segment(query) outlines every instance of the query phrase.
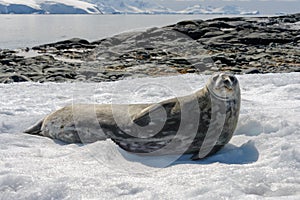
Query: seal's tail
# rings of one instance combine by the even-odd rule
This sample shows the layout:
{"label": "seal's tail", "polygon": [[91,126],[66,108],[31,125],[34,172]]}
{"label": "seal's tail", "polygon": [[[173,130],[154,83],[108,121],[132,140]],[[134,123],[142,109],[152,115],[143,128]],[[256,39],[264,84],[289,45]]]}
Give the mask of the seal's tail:
{"label": "seal's tail", "polygon": [[38,122],[31,127],[24,131],[24,133],[32,134],[36,135],[40,135],[41,129],[43,122],[43,120],[42,120]]}

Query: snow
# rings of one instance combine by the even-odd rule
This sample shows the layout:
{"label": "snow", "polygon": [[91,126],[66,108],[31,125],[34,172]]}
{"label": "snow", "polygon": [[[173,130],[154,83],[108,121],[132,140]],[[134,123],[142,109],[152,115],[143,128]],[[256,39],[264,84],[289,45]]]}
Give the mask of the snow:
{"label": "snow", "polygon": [[190,7],[189,7],[181,11],[179,11],[179,13],[184,14],[217,14],[236,15],[255,15],[259,14],[259,11],[250,11],[244,10],[244,9],[237,6],[231,5],[220,7],[214,7],[210,6],[206,7],[199,5],[195,5]]}
{"label": "snow", "polygon": [[250,15],[248,14],[254,15],[260,13],[257,11],[247,11],[237,6],[233,6],[215,7],[209,6],[205,7],[200,5],[196,5],[188,7],[182,10],[176,11],[161,5],[152,1],[134,0],[126,0],[128,1],[120,0],[85,0],[85,1],[96,4],[104,13],[131,14],[229,14]]}
{"label": "snow", "polygon": [[92,14],[97,14],[101,13],[95,5],[85,2],[77,0],[45,0],[37,0],[43,9],[50,13],[56,14],[57,13],[69,13]]}
{"label": "snow", "polygon": [[0,13],[6,14],[9,13],[13,13],[20,14],[25,13],[56,14],[97,14],[101,13],[98,8],[94,5],[83,1],[77,0],[22,0],[0,0]]}
{"label": "snow", "polygon": [[31,0],[27,1],[23,0],[0,0],[0,14],[5,14],[12,13],[19,14],[23,13],[26,14],[37,13],[41,13],[41,11],[40,7],[36,2],[35,0]]}
{"label": "snow", "polygon": [[175,11],[172,11],[172,10],[162,6],[157,3],[151,1],[133,0],[125,0],[127,1],[121,0],[84,0],[90,3],[93,3],[97,5],[103,13],[108,14],[175,14]]}
{"label": "snow", "polygon": [[9,13],[21,14],[24,13],[28,14],[32,13],[47,14],[98,14],[102,12],[105,14],[227,14],[250,15],[260,14],[258,11],[248,11],[236,6],[212,7],[211,6],[205,7],[198,5],[192,6],[180,11],[175,11],[169,8],[163,6],[157,3],[149,1],[137,0],[126,0],[128,1],[120,0],[69,0],[28,0],[30,1],[22,0],[0,0],[0,13],[6,14]]}
{"label": "snow", "polygon": [[171,77],[130,79],[116,82],[102,83],[36,83],[0,84],[1,97],[0,104],[0,199],[110,199],[114,198],[123,199],[273,199],[300,199],[300,151],[299,147],[300,137],[300,84],[299,73],[282,74],[244,75],[237,76],[240,82],[242,94],[242,101],[240,119],[236,132],[229,144],[217,154],[200,161],[190,161],[186,155],[175,161],[172,156],[156,157],[140,157],[122,151],[110,140],[85,145],[73,144],[68,145],[48,138],[24,134],[22,131],[51,112],[65,105],[76,103],[129,103],[154,102],[171,97],[185,95],[202,87],[209,76],[191,75],[180,75]]}
{"label": "snow", "polygon": [[0,0],[0,3],[4,5],[17,4],[21,4],[26,5],[33,8],[38,9],[40,8],[36,2],[36,0]]}

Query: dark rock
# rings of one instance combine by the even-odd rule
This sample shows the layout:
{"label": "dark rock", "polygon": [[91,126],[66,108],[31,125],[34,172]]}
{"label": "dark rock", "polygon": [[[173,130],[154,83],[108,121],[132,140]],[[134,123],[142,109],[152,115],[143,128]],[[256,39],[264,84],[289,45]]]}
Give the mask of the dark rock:
{"label": "dark rock", "polygon": [[182,21],[177,23],[177,25],[182,26],[192,25],[199,26],[199,23],[203,23],[205,21],[201,20],[194,21],[190,20],[185,20],[187,21]]}
{"label": "dark rock", "polygon": [[66,68],[66,67],[63,67],[59,68],[48,68],[44,70],[45,73],[56,74],[63,74],[72,72],[72,70]]}
{"label": "dark rock", "polygon": [[295,37],[294,40],[295,43],[300,41],[300,35],[299,35]]}
{"label": "dark rock", "polygon": [[213,32],[208,32],[203,35],[203,37],[209,38],[219,36],[224,34],[224,32],[222,31],[215,31]]}
{"label": "dark rock", "polygon": [[196,63],[192,66],[197,69],[198,72],[203,72],[207,70],[208,69],[210,68],[204,63],[200,62],[201,63]]}
{"label": "dark rock", "polygon": [[171,61],[169,62],[176,64],[190,65],[191,63],[184,58],[173,58],[169,60]]}
{"label": "dark rock", "polygon": [[256,68],[249,68],[251,69],[247,69],[242,72],[245,74],[258,74],[262,72],[258,69]]}
{"label": "dark rock", "polygon": [[27,82],[32,80],[27,77],[20,74],[6,74],[8,75],[4,75],[0,76],[0,79],[2,83],[6,83],[21,82]]}
{"label": "dark rock", "polygon": [[51,75],[46,77],[46,81],[49,82],[49,81],[52,82],[58,82],[63,83],[61,82],[66,82],[66,80],[64,76],[62,75]]}
{"label": "dark rock", "polygon": [[236,30],[239,31],[245,30],[246,28],[247,31],[251,30],[255,30],[259,29],[252,24],[253,23],[245,22],[241,22],[237,27],[236,25]]}
{"label": "dark rock", "polygon": [[[209,74],[220,71],[227,71],[238,74],[245,73],[260,73],[299,72],[300,60],[300,31],[292,24],[300,21],[300,14],[293,15],[268,17],[229,17],[206,20],[191,20],[180,22],[176,24],[160,28],[152,28],[144,31],[124,33],[108,38],[92,42],[82,39],[76,38],[59,42],[37,46],[32,49],[23,49],[21,55],[16,51],[0,49],[0,75],[0,82],[36,81],[40,82],[53,81],[57,82],[74,81],[88,81],[95,82],[120,80],[126,77],[140,77],[174,75],[180,73],[196,73]],[[40,55],[32,57],[20,56],[34,51]]]}
{"label": "dark rock", "polygon": [[246,19],[242,17],[220,17],[222,18],[210,19],[206,21],[208,22],[215,21],[230,22],[243,21]]}
{"label": "dark rock", "polygon": [[187,69],[187,73],[194,73],[198,70],[195,69]]}
{"label": "dark rock", "polygon": [[242,72],[242,69],[235,67],[231,67],[224,66],[220,67],[221,71],[227,71],[235,73],[238,73]]}
{"label": "dark rock", "polygon": [[222,55],[216,55],[212,56],[212,59],[216,61],[215,64],[226,64],[228,66],[232,66],[236,64],[236,63],[235,59],[229,57],[229,56],[224,55],[220,54]]}
{"label": "dark rock", "polygon": [[208,27],[207,26],[207,24],[203,23],[200,24],[196,23],[188,23],[183,25],[179,23],[180,24],[176,24],[173,28],[172,26],[172,30],[177,31],[186,35],[195,40],[199,39],[200,38],[208,31],[202,28]]}
{"label": "dark rock", "polygon": [[92,49],[96,47],[96,46],[92,44],[91,45],[89,41],[82,39],[78,38],[74,38],[72,39],[66,40],[50,44],[42,45],[31,48],[34,50],[43,50],[47,49],[51,47],[53,47],[58,50],[67,49],[71,49],[76,48],[78,49],[83,48]]}
{"label": "dark rock", "polygon": [[262,67],[262,64],[261,63],[256,61],[253,61],[249,63],[249,65],[255,67],[255,68]]}
{"label": "dark rock", "polygon": [[290,71],[292,72],[300,72],[300,67],[295,67],[295,68]]}
{"label": "dark rock", "polygon": [[244,44],[251,45],[268,45],[271,43],[275,43],[284,44],[288,43],[293,42],[293,38],[284,37],[286,38],[284,38],[279,35],[262,33],[254,33],[239,39],[240,42]]}
{"label": "dark rock", "polygon": [[7,66],[11,65],[12,60],[10,59],[1,59],[0,62],[2,65],[9,65]]}
{"label": "dark rock", "polygon": [[227,23],[221,21],[217,21],[212,23],[211,23],[207,26],[212,27],[216,27],[220,29],[223,28],[233,28],[235,27]]}
{"label": "dark rock", "polygon": [[217,60],[216,62],[215,60],[215,64],[219,65],[223,63],[222,62],[221,60]]}

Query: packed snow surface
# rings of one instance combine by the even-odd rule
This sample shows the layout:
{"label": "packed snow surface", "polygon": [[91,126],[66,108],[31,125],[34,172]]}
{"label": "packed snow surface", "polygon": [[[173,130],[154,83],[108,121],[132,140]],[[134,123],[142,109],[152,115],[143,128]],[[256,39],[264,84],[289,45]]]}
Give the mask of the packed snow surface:
{"label": "packed snow surface", "polygon": [[161,78],[144,78],[105,83],[42,83],[0,84],[1,97],[0,104],[0,199],[110,199],[114,198],[127,199],[300,199],[300,119],[300,80],[299,73],[283,74],[245,75],[238,76],[242,93],[242,102],[239,122],[236,132],[229,144],[217,154],[200,161],[190,161],[188,156],[183,156],[175,162],[172,156],[156,157],[141,157],[127,153],[121,150],[110,140],[83,145],[75,144],[65,144],[49,138],[24,134],[22,131],[51,112],[65,105],[76,103],[137,103],[156,102],[170,97],[186,95],[202,87],[209,76],[189,75],[183,75]]}

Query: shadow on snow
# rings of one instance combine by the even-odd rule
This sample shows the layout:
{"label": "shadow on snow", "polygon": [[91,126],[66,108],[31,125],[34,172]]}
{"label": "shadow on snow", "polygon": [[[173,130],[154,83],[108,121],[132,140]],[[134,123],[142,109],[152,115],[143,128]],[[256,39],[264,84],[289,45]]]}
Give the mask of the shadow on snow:
{"label": "shadow on snow", "polygon": [[259,157],[259,152],[255,146],[254,142],[250,141],[239,147],[231,144],[227,144],[224,148],[215,154],[206,158],[200,160],[194,161],[190,159],[193,154],[187,154],[180,156],[176,155],[172,156],[139,156],[125,151],[121,149],[119,149],[120,152],[125,159],[132,162],[138,162],[145,165],[152,167],[160,168],[183,164],[210,164],[214,163],[233,164],[238,164],[240,165],[253,163],[257,161]]}

